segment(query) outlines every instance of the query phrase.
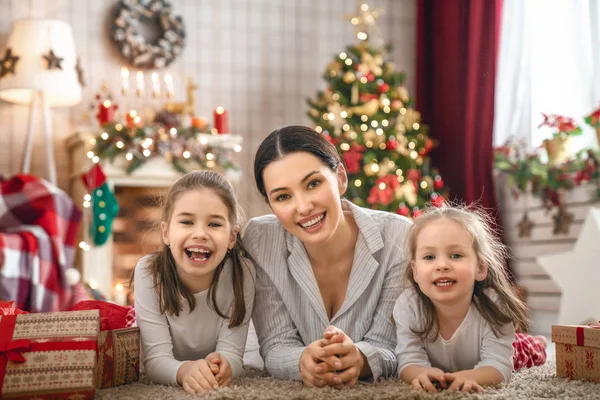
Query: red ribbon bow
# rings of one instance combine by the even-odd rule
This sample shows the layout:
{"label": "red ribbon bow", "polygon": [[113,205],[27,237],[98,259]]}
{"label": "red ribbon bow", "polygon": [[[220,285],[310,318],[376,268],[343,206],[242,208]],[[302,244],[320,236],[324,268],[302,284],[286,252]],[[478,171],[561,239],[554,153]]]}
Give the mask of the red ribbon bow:
{"label": "red ribbon bow", "polygon": [[[580,326],[579,325],[576,329],[576,345],[579,346],[584,346],[585,344],[584,327]],[[586,326],[593,329],[600,329],[600,321],[597,323],[591,323]]]}
{"label": "red ribbon bow", "polygon": [[25,359],[22,353],[29,351],[31,344],[30,340],[26,339],[18,339],[20,340],[15,340],[8,343],[0,343],[0,354],[6,355],[8,360],[18,362],[25,362]]}

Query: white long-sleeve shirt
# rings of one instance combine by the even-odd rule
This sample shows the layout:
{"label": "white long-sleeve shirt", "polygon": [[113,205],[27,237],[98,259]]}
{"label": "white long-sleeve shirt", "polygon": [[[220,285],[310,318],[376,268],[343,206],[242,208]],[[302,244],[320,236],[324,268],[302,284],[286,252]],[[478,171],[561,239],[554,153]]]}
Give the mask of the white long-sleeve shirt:
{"label": "white long-sleeve shirt", "polygon": [[[242,325],[229,329],[229,320],[221,317],[207,305],[208,290],[194,294],[196,301],[196,308],[190,314],[188,302],[183,300],[183,308],[178,316],[161,314],[157,296],[152,280],[146,268],[150,256],[146,256],[136,264],[134,281],[136,321],[140,329],[142,350],[142,360],[145,372],[149,379],[157,383],[177,386],[177,371],[184,361],[202,359],[212,352],[219,352],[230,362],[233,377],[240,375],[242,368],[242,360],[254,298],[254,269],[251,261],[245,260],[248,267],[244,272],[244,295],[246,308],[245,321]],[[217,303],[222,313],[231,315],[234,297],[232,286],[232,262],[227,260],[217,286]]]}
{"label": "white long-sleeve shirt", "polygon": [[513,350],[512,343],[515,337],[514,327],[510,323],[502,327],[503,336],[496,337],[489,324],[479,312],[473,303],[463,321],[449,340],[443,339],[439,334],[435,341],[422,341],[418,335],[412,332],[411,328],[423,329],[423,307],[415,289],[411,288],[404,291],[399,297],[395,305],[393,315],[396,324],[397,336],[396,355],[398,362],[398,376],[407,365],[417,365],[438,368],[446,372],[455,372],[487,366],[496,368],[503,376],[506,383],[510,380],[513,369]]}

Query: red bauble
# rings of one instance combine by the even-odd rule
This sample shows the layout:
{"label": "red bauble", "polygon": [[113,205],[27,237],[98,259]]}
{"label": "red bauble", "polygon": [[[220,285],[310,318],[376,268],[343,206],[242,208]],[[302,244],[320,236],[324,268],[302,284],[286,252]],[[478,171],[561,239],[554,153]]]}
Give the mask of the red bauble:
{"label": "red bauble", "polygon": [[411,216],[414,219],[418,218],[421,214],[422,216],[422,209],[421,211],[418,207],[414,209],[413,210]]}
{"label": "red bauble", "polygon": [[437,208],[441,207],[444,203],[444,198],[436,193],[432,193],[430,202],[433,206]]}
{"label": "red bauble", "polygon": [[421,179],[421,172],[415,169],[411,169],[407,171],[406,178],[410,180],[415,182]]}
{"label": "red bauble", "polygon": [[385,93],[389,91],[389,85],[387,83],[383,83],[383,84],[379,86],[379,93]]}
{"label": "red bauble", "polygon": [[398,142],[395,140],[388,139],[388,140],[386,143],[386,149],[389,150],[393,151],[397,149],[398,147]]}
{"label": "red bauble", "polygon": [[368,82],[371,82],[375,80],[375,75],[371,72],[369,72],[366,76]]}
{"label": "red bauble", "polygon": [[435,190],[439,190],[443,188],[444,187],[444,183],[441,177],[439,175],[434,178],[434,188]]}
{"label": "red bauble", "polygon": [[410,210],[403,202],[399,207],[397,211],[397,214],[404,216],[408,216],[410,212]]}

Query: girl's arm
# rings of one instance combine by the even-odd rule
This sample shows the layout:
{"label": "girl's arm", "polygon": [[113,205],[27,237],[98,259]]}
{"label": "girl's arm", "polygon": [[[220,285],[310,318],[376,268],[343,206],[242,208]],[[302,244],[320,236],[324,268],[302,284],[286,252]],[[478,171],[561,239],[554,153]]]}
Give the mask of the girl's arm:
{"label": "girl's arm", "polygon": [[[497,338],[490,327],[486,324],[480,352],[480,361],[474,368],[474,370],[481,369],[485,367],[491,367],[499,373],[482,372],[481,378],[486,381],[479,384],[493,384],[503,382],[508,383],[511,379],[513,368],[513,348],[512,344],[515,337],[515,330],[513,325],[510,323],[503,326],[501,332],[504,334]],[[485,368],[485,372],[489,369]]]}
{"label": "girl's arm", "polygon": [[166,316],[160,313],[158,302],[158,298],[154,289],[151,277],[147,275],[146,266],[149,258],[145,257],[139,261],[135,268],[134,285],[136,320],[137,324],[140,329],[143,363],[145,372],[149,379],[156,383],[177,386],[177,371],[184,362],[174,359],[172,340]]}
{"label": "girl's arm", "polygon": [[394,307],[393,316],[396,327],[396,344],[395,353],[398,365],[398,375],[405,383],[412,384],[417,377],[428,370],[432,368],[425,347],[423,340],[411,330],[410,326],[417,326],[419,316],[418,298],[414,289],[411,288],[404,291],[397,300]]}
{"label": "girl's arm", "polygon": [[217,343],[215,351],[226,357],[231,367],[232,377],[237,377],[242,373],[243,356],[249,327],[249,323],[252,315],[255,291],[255,274],[254,267],[248,260],[244,260],[246,265],[250,270],[244,270],[244,297],[246,309],[245,319],[243,324],[233,328],[229,328],[229,319],[222,320],[218,335]]}

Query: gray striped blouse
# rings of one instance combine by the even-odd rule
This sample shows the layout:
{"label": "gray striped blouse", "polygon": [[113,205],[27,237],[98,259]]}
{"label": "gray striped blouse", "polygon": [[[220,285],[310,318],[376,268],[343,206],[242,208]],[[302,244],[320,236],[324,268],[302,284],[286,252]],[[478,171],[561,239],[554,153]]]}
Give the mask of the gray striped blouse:
{"label": "gray striped blouse", "polygon": [[395,375],[397,364],[395,355],[396,333],[391,318],[395,302],[401,292],[403,271],[409,261],[404,249],[405,240],[411,224],[408,219],[395,214],[362,208],[342,199],[344,210],[351,210],[359,230],[350,277],[344,302],[333,318],[329,320],[308,256],[302,242],[284,229],[273,214],[250,219],[244,236],[244,245],[256,262],[256,286],[253,319],[266,369],[272,376],[300,380],[299,359],[306,345],[321,338],[328,325],[333,325],[344,331],[354,342],[367,359],[375,380],[379,377]]}

